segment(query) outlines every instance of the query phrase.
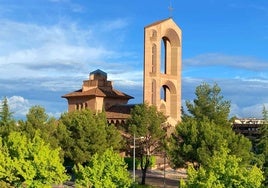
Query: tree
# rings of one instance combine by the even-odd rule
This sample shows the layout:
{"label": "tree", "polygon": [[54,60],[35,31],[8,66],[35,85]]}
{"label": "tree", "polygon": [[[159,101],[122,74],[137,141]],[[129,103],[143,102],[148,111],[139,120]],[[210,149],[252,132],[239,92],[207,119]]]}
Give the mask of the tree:
{"label": "tree", "polygon": [[24,121],[19,121],[19,127],[21,132],[22,132],[30,138],[34,137],[36,133],[36,131],[40,131],[40,136],[45,142],[49,143],[52,148],[58,148],[59,146],[59,142],[55,135],[56,133],[58,124],[56,119],[52,117],[48,117],[50,116],[46,113],[46,109],[38,105],[31,107],[26,115],[26,120]]}
{"label": "tree", "polygon": [[250,141],[242,135],[235,134],[231,127],[228,119],[229,105],[229,101],[223,101],[223,98],[220,94],[220,90],[216,84],[211,89],[207,83],[197,87],[196,91],[197,99],[194,100],[194,104],[188,103],[188,109],[191,114],[189,115],[184,115],[181,122],[175,127],[175,130],[171,137],[171,141],[169,146],[169,156],[175,167],[184,166],[189,162],[193,163],[197,169],[201,165],[209,163],[214,151],[218,151],[222,147],[222,143],[227,143],[227,146],[231,154],[235,155],[242,159],[240,163],[243,164],[248,164],[251,162],[253,154],[251,151],[252,146]]}
{"label": "tree", "polygon": [[142,178],[141,184],[145,184],[146,175],[147,169],[150,164],[150,159],[151,155],[157,154],[163,149],[164,139],[166,137],[166,133],[164,123],[166,120],[165,116],[160,112],[158,112],[155,106],[150,106],[147,104],[141,104],[135,106],[131,112],[131,116],[128,120],[129,132],[137,138],[143,138],[136,141],[138,141],[137,155],[139,156],[141,162]]}
{"label": "tree", "polygon": [[202,84],[196,88],[195,95],[196,93],[196,99],[194,99],[193,103],[190,101],[186,101],[186,106],[190,115],[200,121],[205,118],[207,118],[211,121],[214,121],[216,124],[221,125],[229,125],[228,116],[229,116],[230,108],[230,101],[224,100],[223,101],[223,96],[220,94],[221,90],[219,86],[215,84],[211,87],[208,83],[204,83]]}
{"label": "tree", "polygon": [[75,182],[77,187],[81,186],[81,187],[110,188],[114,188],[118,187],[125,188],[130,187],[132,181],[129,173],[127,170],[127,166],[124,161],[122,157],[121,157],[111,149],[107,149],[102,155],[97,153],[93,155],[89,163],[85,167],[79,163],[77,168],[75,168],[76,180]]}
{"label": "tree", "polygon": [[187,171],[188,177],[186,182],[181,181],[181,187],[194,188],[198,187],[203,188],[215,188],[213,187],[221,188],[229,187],[252,188],[256,188],[261,187],[262,182],[264,178],[260,169],[255,166],[243,166],[239,165],[241,158],[239,158],[235,155],[230,155],[227,147],[223,145],[218,151],[214,151],[212,157],[207,165],[201,166],[197,171],[193,166],[189,166]]}
{"label": "tree", "polygon": [[16,129],[15,121],[12,116],[13,113],[11,112],[10,111],[7,98],[5,96],[2,102],[0,110],[0,133],[2,137],[6,137],[10,132]]}
{"label": "tree", "polygon": [[89,110],[82,110],[80,111],[76,111],[63,114],[60,119],[59,122],[57,137],[59,138],[60,144],[65,153],[64,155],[66,159],[70,160],[76,164],[80,163],[81,164],[87,163],[95,153],[103,153],[106,149],[111,147],[115,150],[119,150],[122,146],[122,138],[120,134],[113,125],[108,125],[104,113],[99,113],[95,114]]}
{"label": "tree", "polygon": [[257,155],[261,160],[262,164],[262,168],[264,172],[264,175],[266,178],[264,183],[267,187],[268,185],[268,111],[267,111],[264,106],[263,111],[263,117],[264,121],[262,125],[261,125],[259,130],[260,134],[260,136],[257,140],[257,152],[256,150]]}
{"label": "tree", "polygon": [[171,137],[170,142],[169,154],[171,160],[176,167],[182,166],[186,166],[188,162],[195,164],[197,168],[201,164],[205,164],[209,163],[211,157],[214,151],[218,151],[222,146],[222,144],[226,142],[231,154],[237,155],[242,158],[241,163],[248,164],[251,160],[252,156],[251,149],[251,143],[248,139],[241,135],[236,135],[230,127],[224,127],[217,125],[209,120],[205,119],[200,122],[192,118],[190,118],[186,120],[186,119],[177,126],[176,125],[175,130]]}
{"label": "tree", "polygon": [[61,163],[59,155],[59,149],[51,149],[51,147],[42,140],[37,133],[33,139],[29,139],[23,134],[16,132],[12,132],[8,137],[7,141],[5,142],[1,140],[0,143],[0,180],[3,185],[3,181],[6,185],[10,185],[13,187],[51,187],[52,184],[60,184],[68,178],[65,173],[65,169]]}

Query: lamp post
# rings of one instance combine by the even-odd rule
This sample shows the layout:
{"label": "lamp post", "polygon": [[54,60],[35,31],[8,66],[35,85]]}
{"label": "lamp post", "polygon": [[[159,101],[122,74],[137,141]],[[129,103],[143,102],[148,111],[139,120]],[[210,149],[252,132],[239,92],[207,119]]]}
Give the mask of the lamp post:
{"label": "lamp post", "polygon": [[135,133],[134,132],[133,139],[133,183],[135,183],[135,155],[136,141],[135,143],[136,139],[143,139],[145,137],[141,137],[137,138],[135,137]]}
{"label": "lamp post", "polygon": [[136,148],[135,144],[135,141],[136,137],[135,139],[135,134],[134,132],[134,136],[133,140],[134,144],[133,151],[133,183],[135,183],[135,146]]}

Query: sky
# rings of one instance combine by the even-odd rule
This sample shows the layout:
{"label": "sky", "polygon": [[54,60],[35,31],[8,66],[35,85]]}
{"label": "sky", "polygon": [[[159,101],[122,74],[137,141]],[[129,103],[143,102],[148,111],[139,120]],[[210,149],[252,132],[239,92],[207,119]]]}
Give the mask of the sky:
{"label": "sky", "polygon": [[[121,0],[100,0],[96,1],[88,0],[0,0],[0,99],[7,97],[9,106],[15,118],[19,119],[25,117],[30,107],[37,105],[44,107],[49,115],[56,117],[67,111],[67,100],[60,96],[81,88],[83,80],[88,79],[89,73],[97,69],[105,71],[108,75],[108,80],[113,80],[113,87],[136,98],[128,102],[132,104],[142,103],[143,69],[143,53],[144,27],[154,22],[172,17],[182,31],[182,102],[194,100],[196,87],[203,83],[218,84],[225,99],[231,101],[231,109],[230,116],[236,116],[240,118],[261,118],[263,106],[268,106],[268,0],[262,0],[167,0],[137,0],[133,1]],[[168,11],[171,4],[173,11]]]}

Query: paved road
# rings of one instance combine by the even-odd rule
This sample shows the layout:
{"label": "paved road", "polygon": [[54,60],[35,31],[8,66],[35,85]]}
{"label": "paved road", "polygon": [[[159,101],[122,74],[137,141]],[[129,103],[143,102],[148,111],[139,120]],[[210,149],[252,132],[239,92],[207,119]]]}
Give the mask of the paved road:
{"label": "paved road", "polygon": [[[186,177],[185,172],[186,171],[180,170],[182,171],[177,171],[170,169],[168,171],[167,169],[164,176],[164,171],[158,170],[148,170],[146,180],[146,184],[151,185],[155,187],[164,188],[178,188],[179,183],[179,179],[184,178]],[[137,169],[136,174],[137,178],[136,178],[140,183],[141,179],[141,171]]]}
{"label": "paved road", "polygon": [[[163,170],[148,170],[146,179],[146,183],[147,185],[151,185],[156,188],[178,188],[179,183],[179,179],[187,177],[184,170],[178,170],[176,171],[171,169],[167,169],[165,172],[165,175]],[[69,181],[71,182],[66,182],[64,186],[53,186],[53,188],[66,188],[66,187],[70,188],[74,188],[74,182]],[[136,180],[139,182],[141,182],[141,170],[136,170]]]}

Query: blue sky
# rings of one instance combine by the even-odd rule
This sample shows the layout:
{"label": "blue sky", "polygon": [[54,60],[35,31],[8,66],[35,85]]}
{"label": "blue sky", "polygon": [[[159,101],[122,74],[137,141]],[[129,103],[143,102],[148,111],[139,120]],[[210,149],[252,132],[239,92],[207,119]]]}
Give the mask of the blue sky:
{"label": "blue sky", "polygon": [[170,14],[168,8],[171,2],[173,8],[172,15],[174,20],[182,30],[183,58],[182,101],[195,99],[195,87],[204,82],[211,84],[216,83],[221,87],[224,99],[231,101],[231,116],[235,115],[242,118],[251,117],[261,117],[262,106],[268,104],[268,0],[206,0],[202,1],[194,0],[164,0],[160,1],[146,0],[125,1],[121,0],[114,1],[102,0],[96,1],[84,0],[0,0],[0,98],[7,96],[11,110],[16,118],[23,118],[32,105],[42,105],[48,114],[57,117],[67,110],[67,101],[60,96],[80,88],[83,80],[87,79],[90,72],[96,69],[100,69],[108,73],[108,79],[113,81],[115,88],[135,97],[130,103],[142,103],[143,57],[143,32],[144,27],[156,21],[168,18]]}

